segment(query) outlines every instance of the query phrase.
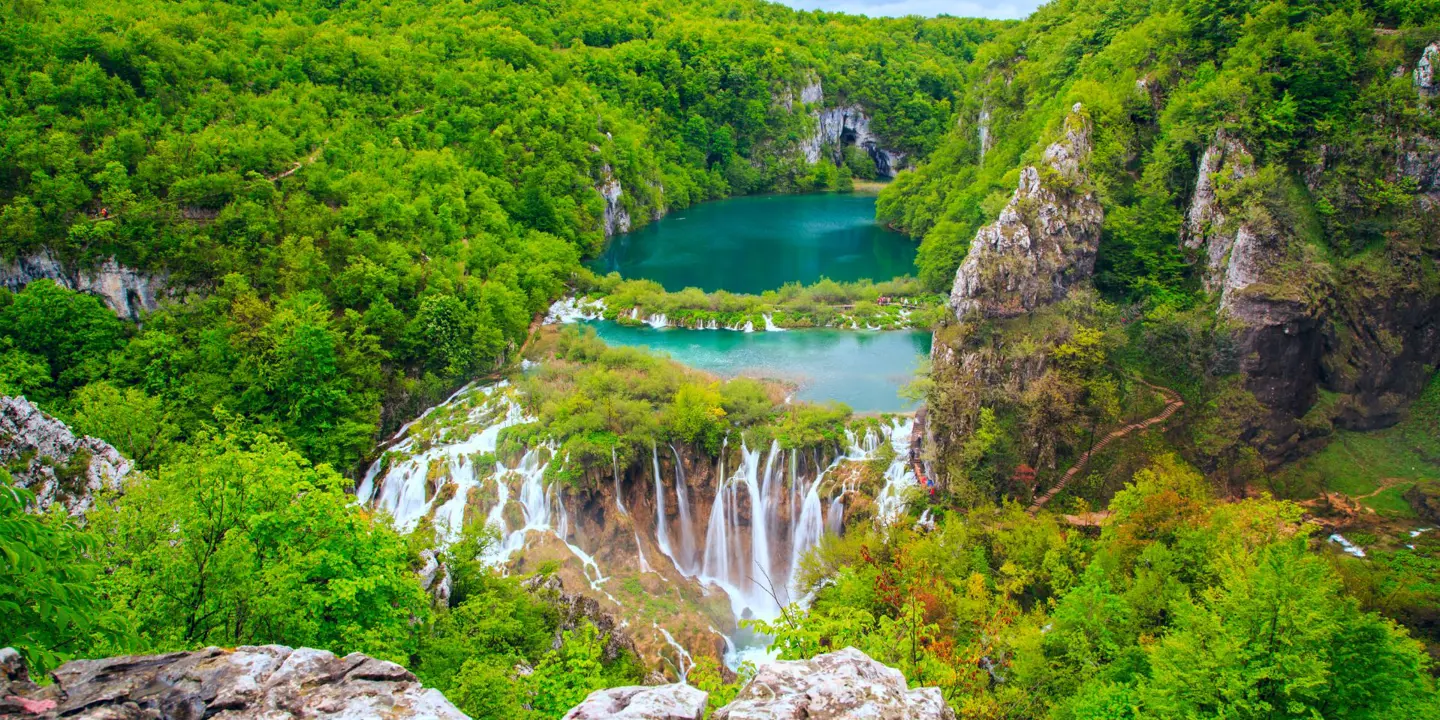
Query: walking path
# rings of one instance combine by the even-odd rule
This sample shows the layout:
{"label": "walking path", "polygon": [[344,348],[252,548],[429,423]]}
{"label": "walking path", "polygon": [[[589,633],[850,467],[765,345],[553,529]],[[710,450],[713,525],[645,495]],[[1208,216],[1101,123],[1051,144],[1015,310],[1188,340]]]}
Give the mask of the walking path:
{"label": "walking path", "polygon": [[1085,469],[1093,455],[1101,451],[1114,441],[1133,432],[1143,430],[1165,421],[1184,405],[1178,394],[1169,389],[1154,385],[1138,378],[1134,379],[1158,392],[1166,398],[1166,406],[1160,413],[1143,421],[1124,426],[1110,432],[1089,450],[1088,449],[1054,486],[1036,500],[1028,509],[1029,514],[1034,515],[1046,504],[1064,489],[1072,479]]}

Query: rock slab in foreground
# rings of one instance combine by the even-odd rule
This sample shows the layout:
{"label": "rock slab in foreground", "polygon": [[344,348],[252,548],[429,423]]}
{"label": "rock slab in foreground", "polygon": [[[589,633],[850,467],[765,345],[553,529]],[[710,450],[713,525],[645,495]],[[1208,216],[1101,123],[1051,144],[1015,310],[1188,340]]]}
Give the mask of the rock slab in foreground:
{"label": "rock slab in foreground", "polygon": [[564,720],[701,720],[706,706],[709,694],[694,687],[677,683],[652,687],[632,686],[606,689],[593,692],[580,704],[566,714]]}
{"label": "rock slab in foreground", "polygon": [[820,655],[806,661],[782,661],[763,666],[732,702],[711,716],[716,720],[930,720],[954,720],[955,715],[944,701],[940,689],[932,687],[910,690],[901,672],[874,660],[855,648],[847,648],[838,652]]}
{"label": "rock slab in foreground", "polygon": [[181,720],[261,718],[268,720],[312,719],[349,720],[384,718],[391,720],[469,720],[436,690],[423,688],[413,674],[398,665],[356,653],[340,658],[327,651],[273,645],[240,647],[232,651],[216,648],[149,656],[123,656],[100,660],[71,661],[54,671],[54,684],[38,689],[26,679],[7,677],[0,702],[0,715],[17,718],[71,718],[83,720]]}

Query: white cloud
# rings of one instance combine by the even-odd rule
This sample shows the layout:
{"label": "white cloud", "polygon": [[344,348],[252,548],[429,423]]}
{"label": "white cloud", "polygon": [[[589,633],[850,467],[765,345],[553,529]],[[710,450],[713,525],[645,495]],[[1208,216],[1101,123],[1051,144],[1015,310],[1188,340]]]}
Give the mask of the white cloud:
{"label": "white cloud", "polygon": [[944,14],[960,17],[981,17],[1001,19],[1018,19],[1029,16],[1044,0],[776,0],[786,5],[805,10],[825,10],[872,16],[898,17],[908,15],[934,16]]}

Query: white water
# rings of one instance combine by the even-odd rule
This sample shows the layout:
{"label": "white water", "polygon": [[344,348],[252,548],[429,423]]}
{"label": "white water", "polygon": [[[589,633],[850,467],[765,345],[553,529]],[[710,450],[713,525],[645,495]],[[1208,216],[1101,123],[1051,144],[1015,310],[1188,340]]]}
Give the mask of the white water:
{"label": "white water", "polygon": [[[810,478],[801,476],[798,453],[783,450],[774,441],[766,451],[741,445],[739,466],[727,473],[728,436],[716,465],[718,484],[702,536],[695,531],[691,493],[678,449],[672,446],[678,539],[673,544],[666,505],[668,492],[655,445],[650,463],[655,495],[655,543],[680,573],[727,593],[735,619],[777,620],[782,605],[807,602],[794,575],[803,557],[820,543],[824,534],[842,531],[846,488],[828,478],[839,462],[872,460],[885,444],[895,451],[876,502],[878,523],[890,524],[903,515],[905,490],[917,483],[907,461],[912,420],[902,419],[857,436],[847,430],[846,452]],[[462,437],[427,437],[428,448],[379,471],[379,463],[371,468],[356,495],[389,512],[400,530],[410,531],[427,515],[433,516],[442,544],[458,538],[472,490],[493,488],[494,503],[483,509],[487,523],[499,529],[502,538],[484,559],[501,565],[526,546],[533,533],[554,534],[579,561],[590,588],[621,605],[604,590],[608,578],[592,555],[571,541],[569,516],[559,487],[545,484],[545,471],[555,448],[545,445],[529,449],[512,468],[498,460],[479,468],[474,458],[496,452],[502,429],[529,420],[504,384],[460,395],[461,402],[480,395],[459,427],[479,428]],[[439,489],[426,488],[433,463],[444,463],[453,488],[442,502]],[[634,532],[639,570],[670,580],[647,560],[638,528]],[[616,488],[616,510],[629,515],[621,498],[618,456],[612,452],[612,480]],[[727,653],[736,660],[768,658],[763,648],[743,647]],[[418,438],[407,437],[392,449],[398,458],[419,448]]]}
{"label": "white water", "polygon": [[1362,558],[1366,557],[1365,551],[1360,547],[1354,544],[1340,534],[1336,533],[1330,535],[1328,539],[1332,542],[1339,544],[1344,552],[1356,557]]}
{"label": "white water", "polygon": [[688,577],[695,573],[695,561],[696,555],[694,531],[687,486],[682,459],[673,445],[670,446],[675,459],[677,503],[679,515],[681,542],[677,568],[680,572]]}
{"label": "white water", "polygon": [[[608,579],[592,556],[569,540],[569,517],[557,487],[547,487],[543,477],[554,447],[543,445],[527,450],[513,468],[497,460],[482,472],[473,458],[495,454],[502,429],[531,420],[510,395],[506,382],[472,391],[481,397],[465,418],[461,427],[481,427],[462,439],[451,441],[443,435],[430,448],[395,463],[381,478],[376,463],[357,492],[357,499],[389,512],[397,529],[409,533],[426,515],[432,517],[440,544],[452,543],[460,536],[471,491],[493,482],[497,499],[485,513],[486,524],[498,529],[502,537],[483,558],[487,563],[501,565],[525,546],[530,532],[553,533],[580,561],[589,586],[616,602],[601,586]],[[432,495],[427,487],[431,466],[436,463],[445,463],[453,489],[448,500],[441,502],[439,488]],[[522,521],[516,528],[505,519],[505,510],[512,499],[512,485],[519,483],[513,498],[520,508]],[[416,439],[408,437],[391,450],[401,455],[416,449]],[[456,393],[447,404],[470,395]],[[379,495],[371,498],[378,483]]]}
{"label": "white water", "polygon": [[661,313],[659,314],[653,314],[647,317],[646,324],[655,329],[665,329],[670,325],[666,314]]}
{"label": "white water", "polygon": [[687,650],[677,642],[668,630],[652,622],[653,627],[659,631],[667,642],[676,652],[676,657],[673,665],[680,682],[688,685],[688,673],[694,666],[693,658]]}
{"label": "white water", "polygon": [[656,534],[657,544],[663,554],[667,556],[676,567],[680,567],[673,553],[669,537],[665,506],[664,487],[658,461],[658,454],[655,446],[652,442],[652,466],[655,490],[656,526]]}
{"label": "white water", "polygon": [[768,332],[782,332],[786,329],[777,326],[773,323],[771,314],[763,314],[764,324],[764,329]]}
{"label": "white water", "polygon": [[597,320],[602,318],[605,307],[603,300],[590,301],[580,298],[566,297],[556,301],[549,307],[544,323],[549,324],[570,324],[584,320]]}
{"label": "white water", "polygon": [[622,495],[618,470],[618,464],[615,446],[611,448],[612,461],[612,476],[614,481],[615,493],[615,500],[618,511],[624,516],[629,514],[624,505],[621,496]]}

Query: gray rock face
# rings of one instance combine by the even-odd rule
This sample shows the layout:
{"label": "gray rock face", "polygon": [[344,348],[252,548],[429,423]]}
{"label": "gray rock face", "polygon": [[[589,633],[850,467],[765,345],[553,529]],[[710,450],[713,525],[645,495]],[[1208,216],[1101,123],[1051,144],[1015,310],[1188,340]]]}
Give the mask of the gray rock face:
{"label": "gray rock face", "polygon": [[437,604],[442,605],[448,604],[452,589],[452,579],[447,565],[439,561],[437,552],[433,549],[427,549],[419,553],[425,565],[418,571],[422,588],[428,593]]}
{"label": "gray rock face", "polygon": [[1440,42],[1435,42],[1426,47],[1417,63],[1414,73],[1414,83],[1418,92],[1422,98],[1428,98],[1440,95],[1440,82],[1436,76],[1437,70],[1440,66]]}
{"label": "gray rock face", "polygon": [[572,709],[564,716],[564,720],[700,720],[703,716],[709,694],[693,687],[676,683],[651,687],[633,686],[606,689],[593,692],[579,705]]}
{"label": "gray rock face", "polygon": [[106,305],[119,316],[131,320],[138,320],[142,312],[154,311],[158,306],[157,296],[164,290],[165,281],[163,277],[147,275],[120,264],[112,257],[93,270],[70,272],[45,248],[35,253],[9,262],[0,262],[0,286],[18,292],[31,282],[41,279],[49,279],[70,290],[89,293],[99,296]]}
{"label": "gray rock face", "polygon": [[633,225],[628,211],[621,202],[623,194],[623,189],[619,181],[613,175],[613,170],[608,164],[602,168],[602,181],[596,188],[605,200],[606,204],[603,217],[603,229],[606,236],[611,236],[628,232]]}
{"label": "gray rock face", "polygon": [[93,437],[78,437],[62,422],[45,414],[23,397],[0,397],[0,461],[9,466],[18,485],[34,492],[39,511],[47,510],[54,503],[60,503],[74,516],[83,515],[93,504],[93,494],[103,489],[117,489],[133,465],[111,445]]}
{"label": "gray rock face", "polygon": [[273,646],[243,646],[232,651],[212,647],[197,651],[148,656],[130,656],[68,662],[53,673],[54,684],[31,690],[13,682],[9,686],[25,693],[14,697],[30,705],[18,717],[124,720],[150,718],[239,720],[243,718],[359,720],[372,718],[458,720],[467,718],[436,690],[423,688],[412,674],[400,666],[356,653],[340,658],[326,651]]}
{"label": "gray rock face", "polygon": [[[826,146],[834,149],[830,159],[837,164],[843,162],[843,148],[853,145],[865,150],[875,164],[877,174],[889,178],[894,177],[904,166],[906,154],[890,149],[883,148],[882,141],[870,128],[871,120],[867,112],[860,105],[851,104],[812,111],[811,115],[815,122],[815,130],[811,135],[801,140],[800,149],[807,162],[814,164],[820,160]],[[823,89],[817,77],[800,91],[801,100],[807,104],[823,103]],[[788,93],[781,98],[787,109],[793,106]]]}
{"label": "gray rock face", "polygon": [[945,703],[938,688],[909,689],[901,673],[874,660],[853,647],[841,651],[817,656],[809,660],[778,662],[762,667],[731,703],[717,711],[712,717],[716,720],[951,720],[956,716]]}
{"label": "gray rock face", "polygon": [[[1227,286],[1227,264],[1231,251],[1242,234],[1248,236],[1242,245],[1254,241],[1248,228],[1227,228],[1227,218],[1217,195],[1217,184],[1240,180],[1250,176],[1255,172],[1253,158],[1246,148],[1220,130],[1203,155],[1199,166],[1195,189],[1182,231],[1182,243],[1189,250],[1203,250],[1206,259],[1205,288],[1212,292]],[[1237,282],[1246,282],[1242,272]]]}
{"label": "gray rock face", "polygon": [[1063,299],[1072,285],[1089,279],[1093,273],[1103,220],[1103,210],[1094,193],[1082,189],[1088,178],[1083,165],[1090,151],[1090,124],[1078,103],[1066,121],[1065,135],[1046,149],[1043,160],[1046,173],[1034,166],[1023,168],[1015,193],[995,222],[979,230],[957,272],[949,303],[961,320],[974,311],[985,317],[1011,317]]}

